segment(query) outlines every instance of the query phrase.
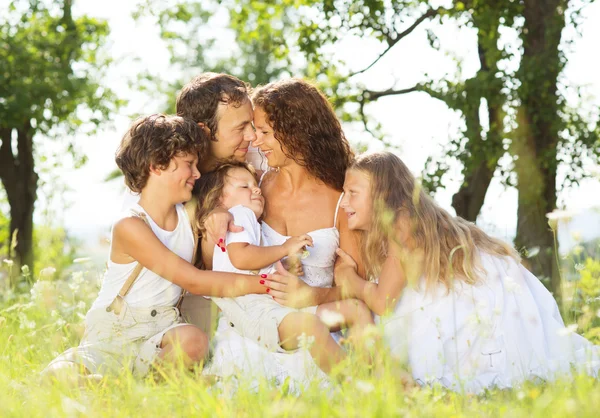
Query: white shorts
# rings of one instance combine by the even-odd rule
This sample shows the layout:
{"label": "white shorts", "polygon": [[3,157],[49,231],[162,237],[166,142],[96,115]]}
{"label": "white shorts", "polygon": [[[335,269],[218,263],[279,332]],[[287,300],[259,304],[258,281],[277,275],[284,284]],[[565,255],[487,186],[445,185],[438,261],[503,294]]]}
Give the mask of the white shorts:
{"label": "white shorts", "polygon": [[176,327],[187,325],[182,323],[179,311],[176,307],[131,308],[126,305],[118,316],[112,312],[107,312],[105,308],[100,308],[89,311],[86,316],[86,329],[85,334],[79,346],[67,350],[52,361],[48,367],[58,362],[66,361],[84,366],[92,374],[118,373],[124,369],[129,369],[138,377],[142,377],[147,374],[151,365],[160,351],[161,342],[166,332]]}
{"label": "white shorts", "polygon": [[283,306],[276,302],[269,295],[248,295],[235,298],[212,298],[221,309],[226,320],[231,327],[242,336],[255,341],[258,345],[275,352],[288,352],[281,347],[278,328],[281,323],[286,316],[291,313],[298,312],[308,313],[316,315],[317,306],[314,306],[298,309]]}

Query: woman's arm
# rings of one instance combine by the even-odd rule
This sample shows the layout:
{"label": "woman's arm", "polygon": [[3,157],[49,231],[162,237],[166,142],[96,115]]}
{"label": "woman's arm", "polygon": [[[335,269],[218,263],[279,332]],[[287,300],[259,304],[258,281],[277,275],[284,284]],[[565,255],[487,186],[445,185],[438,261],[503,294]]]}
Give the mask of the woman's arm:
{"label": "woman's arm", "polygon": [[207,271],[199,270],[163,245],[153,232],[141,219],[132,217],[120,220],[113,228],[113,239],[111,257],[116,253],[127,256],[158,275],[192,293],[206,296],[229,297],[234,297],[253,293],[262,294],[266,293],[266,288],[260,284],[261,278],[257,276]]}

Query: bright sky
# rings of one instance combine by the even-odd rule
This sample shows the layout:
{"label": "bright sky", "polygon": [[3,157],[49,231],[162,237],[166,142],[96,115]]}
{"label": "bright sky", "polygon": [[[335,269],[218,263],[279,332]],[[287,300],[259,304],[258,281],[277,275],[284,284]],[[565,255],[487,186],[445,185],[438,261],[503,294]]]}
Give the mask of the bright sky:
{"label": "bright sky", "polygon": [[[131,91],[126,81],[142,70],[149,69],[169,77],[168,55],[158,38],[158,28],[149,22],[136,23],[129,16],[133,1],[112,0],[94,1],[75,1],[77,15],[83,13],[108,19],[111,29],[109,50],[117,62],[108,72],[106,82],[125,98],[130,100],[130,106],[114,119],[112,128],[103,129],[93,136],[82,136],[76,141],[89,158],[88,164],[80,170],[63,170],[60,175],[73,191],[65,197],[73,203],[62,215],[70,232],[95,247],[101,238],[108,236],[110,224],[121,208],[124,187],[120,181],[104,182],[106,175],[114,169],[114,152],[121,137],[130,123],[129,113],[149,114],[162,110],[161,105],[143,93]],[[428,156],[440,152],[441,147],[460,126],[460,119],[443,104],[423,94],[412,94],[393,98],[381,99],[367,110],[381,122],[390,142],[398,145],[398,154],[416,174],[420,173]],[[425,72],[433,76],[455,73],[455,65],[449,57],[439,52],[433,52],[427,43],[424,30],[414,32],[373,69],[362,76],[361,80],[371,89],[384,89],[390,87],[394,80],[402,80],[400,87],[408,87],[422,80]],[[564,74],[567,80],[587,87],[591,103],[600,104],[600,78],[596,61],[597,41],[600,37],[600,2],[587,7],[585,24],[580,28],[582,34],[568,55],[569,62]],[[485,204],[478,221],[489,232],[504,238],[512,237],[516,228],[517,193],[514,189],[506,190],[495,180],[488,192]],[[462,70],[464,76],[470,76],[478,69],[475,33],[471,30],[454,28],[447,25],[437,31],[444,49],[464,58]],[[580,186],[561,193],[559,204],[578,211],[597,205],[600,194],[600,180],[596,179],[583,181]],[[363,67],[381,50],[368,41],[353,39],[340,46],[336,52],[357,70]],[[436,198],[445,207],[451,210],[450,202],[452,194],[458,189],[460,177],[454,176],[445,189],[438,192]],[[366,140],[366,136],[358,130],[348,130],[350,140]],[[582,232],[585,239],[587,233],[600,234],[597,223],[595,229],[587,226]],[[381,145],[374,143],[370,148],[377,149]]]}

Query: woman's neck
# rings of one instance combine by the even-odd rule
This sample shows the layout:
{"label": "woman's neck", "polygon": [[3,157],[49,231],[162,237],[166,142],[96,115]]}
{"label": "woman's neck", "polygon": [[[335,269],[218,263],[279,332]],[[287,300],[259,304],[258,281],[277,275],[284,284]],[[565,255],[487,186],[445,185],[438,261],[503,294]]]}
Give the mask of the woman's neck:
{"label": "woman's neck", "polygon": [[278,171],[278,182],[280,182],[281,186],[292,192],[301,190],[308,185],[314,184],[315,180],[315,177],[308,173],[307,169],[294,162],[283,167],[280,167]]}

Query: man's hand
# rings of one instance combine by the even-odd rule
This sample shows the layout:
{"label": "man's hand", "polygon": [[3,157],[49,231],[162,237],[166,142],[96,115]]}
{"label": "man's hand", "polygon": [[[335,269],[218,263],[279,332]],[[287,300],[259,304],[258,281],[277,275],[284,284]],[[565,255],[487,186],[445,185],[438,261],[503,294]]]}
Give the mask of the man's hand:
{"label": "man's hand", "polygon": [[245,228],[235,225],[233,215],[228,211],[222,208],[215,208],[208,216],[203,227],[206,229],[207,238],[208,242],[211,242],[220,247],[222,252],[226,252],[226,246],[225,239],[227,232],[242,232]]}
{"label": "man's hand", "polygon": [[283,305],[295,308],[301,308],[315,305],[312,288],[307,284],[296,276],[285,270],[280,262],[275,263],[276,273],[271,275],[270,280],[264,280],[263,285],[267,287],[267,293],[272,296],[274,300]]}

